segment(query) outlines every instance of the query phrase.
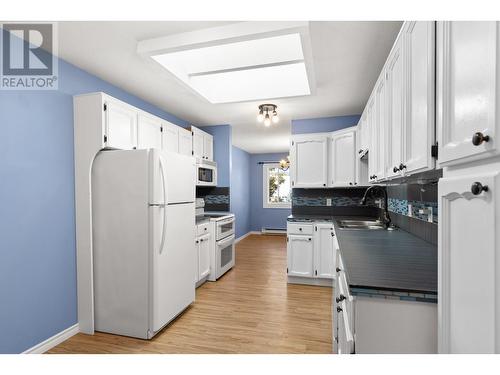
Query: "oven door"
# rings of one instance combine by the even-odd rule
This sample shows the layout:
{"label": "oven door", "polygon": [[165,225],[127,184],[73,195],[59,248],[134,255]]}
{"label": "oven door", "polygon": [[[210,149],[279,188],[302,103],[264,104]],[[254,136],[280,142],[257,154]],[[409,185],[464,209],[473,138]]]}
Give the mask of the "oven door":
{"label": "oven door", "polygon": [[216,278],[220,277],[226,272],[234,266],[235,262],[235,247],[234,242],[236,236],[232,235],[224,239],[216,242]]}
{"label": "oven door", "polygon": [[216,239],[217,241],[229,236],[233,235],[235,232],[234,225],[235,219],[236,218],[232,217],[227,219],[217,221],[216,226]]}
{"label": "oven door", "polygon": [[216,167],[209,165],[201,164],[197,166],[197,185],[200,186],[216,186],[217,184],[217,171]]}

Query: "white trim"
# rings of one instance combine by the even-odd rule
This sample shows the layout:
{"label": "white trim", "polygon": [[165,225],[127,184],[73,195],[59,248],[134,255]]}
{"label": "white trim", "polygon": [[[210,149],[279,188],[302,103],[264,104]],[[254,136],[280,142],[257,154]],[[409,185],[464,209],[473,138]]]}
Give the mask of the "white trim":
{"label": "white trim", "polygon": [[49,338],[38,344],[30,348],[23,352],[23,354],[42,354],[73,336],[79,333],[79,324],[77,323],[71,326]]}
{"label": "white trim", "polygon": [[269,190],[268,186],[269,174],[269,168],[280,168],[280,163],[265,163],[262,165],[263,177],[263,182],[262,186],[263,192],[263,208],[286,209],[291,209],[291,203],[269,203]]}
{"label": "white trim", "polygon": [[261,231],[262,234],[281,234],[286,235],[287,231],[287,229],[269,228],[262,228]]}
{"label": "white trim", "polygon": [[287,283],[291,284],[312,285],[317,286],[334,287],[334,279],[318,278],[305,277],[295,276],[287,276]]}
{"label": "white trim", "polygon": [[257,231],[250,231],[236,239],[235,240],[234,242],[235,244],[239,242],[249,236],[252,235],[257,234],[255,235],[260,235],[261,233]]}

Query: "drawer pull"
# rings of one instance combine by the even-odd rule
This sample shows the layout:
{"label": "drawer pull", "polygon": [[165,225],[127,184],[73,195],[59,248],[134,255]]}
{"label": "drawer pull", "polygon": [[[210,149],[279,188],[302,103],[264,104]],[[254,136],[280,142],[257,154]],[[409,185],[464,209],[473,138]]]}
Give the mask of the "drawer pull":
{"label": "drawer pull", "polygon": [[343,311],[343,309],[339,306],[337,306],[336,310],[338,311],[336,312],[340,312],[339,313]]}
{"label": "drawer pull", "polygon": [[474,182],[471,187],[471,191],[473,195],[478,195],[482,193],[480,192],[484,192],[488,191],[488,187],[487,185],[483,185],[479,182]]}
{"label": "drawer pull", "polygon": [[338,267],[336,267],[336,271],[337,273],[341,271],[342,270]]}
{"label": "drawer pull", "polygon": [[342,294],[340,294],[340,296],[336,298],[336,302],[339,303],[347,298]]}
{"label": "drawer pull", "polygon": [[487,135],[483,135],[483,133],[479,132],[477,132],[473,135],[472,140],[473,145],[478,146],[482,144],[484,142],[488,142],[490,139],[491,138]]}

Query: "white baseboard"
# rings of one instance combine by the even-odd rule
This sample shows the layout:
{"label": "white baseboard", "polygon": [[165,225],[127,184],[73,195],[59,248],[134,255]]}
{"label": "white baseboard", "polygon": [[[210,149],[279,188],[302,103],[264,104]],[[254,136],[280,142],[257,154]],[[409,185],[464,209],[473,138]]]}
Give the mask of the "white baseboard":
{"label": "white baseboard", "polygon": [[334,282],[332,279],[314,278],[305,277],[293,276],[287,276],[287,282],[290,284],[313,285],[316,286],[334,287]]}
{"label": "white baseboard", "polygon": [[58,333],[44,341],[30,348],[23,352],[23,354],[41,354],[47,351],[75,335],[79,332],[79,327],[78,323]]}
{"label": "white baseboard", "polygon": [[286,229],[280,229],[266,228],[262,228],[261,230],[262,234],[273,234],[282,235],[286,235],[287,231]]}
{"label": "white baseboard", "polygon": [[235,244],[249,236],[255,234],[261,234],[260,232],[256,231],[249,231],[249,232],[243,235],[236,239],[235,240]]}

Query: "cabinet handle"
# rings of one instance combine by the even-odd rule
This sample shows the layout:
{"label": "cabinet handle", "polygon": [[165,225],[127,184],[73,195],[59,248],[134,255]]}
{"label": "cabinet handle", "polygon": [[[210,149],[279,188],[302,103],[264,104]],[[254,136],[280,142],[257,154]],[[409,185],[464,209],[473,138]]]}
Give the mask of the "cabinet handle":
{"label": "cabinet handle", "polygon": [[336,235],[332,232],[331,235],[333,237]]}
{"label": "cabinet handle", "polygon": [[482,144],[484,142],[488,142],[490,139],[491,138],[487,135],[483,135],[483,133],[479,132],[477,132],[473,135],[472,140],[473,145],[478,146]]}
{"label": "cabinet handle", "polygon": [[479,182],[474,182],[471,187],[471,191],[473,195],[478,195],[482,192],[484,191],[484,192],[488,191],[488,187],[487,185],[483,185]]}
{"label": "cabinet handle", "polygon": [[337,273],[341,271],[342,270],[338,267],[336,267],[336,271]]}
{"label": "cabinet handle", "polygon": [[339,313],[343,311],[343,309],[339,306],[337,306],[336,310],[338,311],[336,312],[340,312]]}
{"label": "cabinet handle", "polygon": [[317,277],[317,270],[315,270],[315,274]]}
{"label": "cabinet handle", "polygon": [[400,170],[395,166],[393,169],[393,172],[396,173]]}
{"label": "cabinet handle", "polygon": [[338,303],[346,299],[346,297],[342,294],[340,294],[339,297],[336,298],[336,302]]}
{"label": "cabinet handle", "polygon": [[399,166],[399,170],[402,171],[402,170],[407,168],[406,165],[405,166],[402,162]]}

